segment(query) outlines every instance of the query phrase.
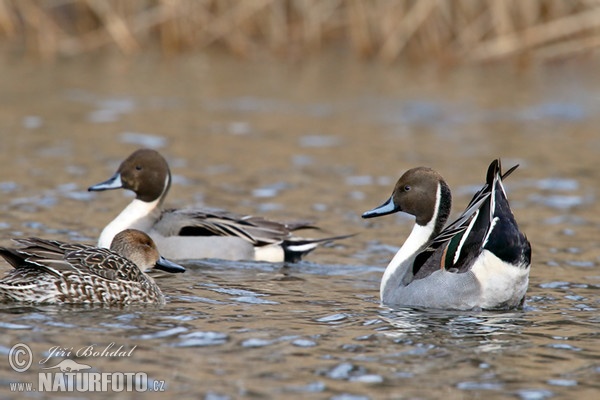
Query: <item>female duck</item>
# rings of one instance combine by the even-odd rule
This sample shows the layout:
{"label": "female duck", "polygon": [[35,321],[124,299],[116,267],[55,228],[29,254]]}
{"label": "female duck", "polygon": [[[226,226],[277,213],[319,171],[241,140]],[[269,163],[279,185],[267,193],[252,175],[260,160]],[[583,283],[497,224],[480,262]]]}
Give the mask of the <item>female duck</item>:
{"label": "female duck", "polygon": [[430,168],[420,167],[407,171],[397,182],[392,195],[384,204],[363,214],[362,218],[371,218],[401,211],[415,216],[416,222],[411,233],[385,270],[380,287],[382,304],[443,309],[507,309],[522,305],[526,294],[531,256],[531,247],[524,234],[520,232],[510,208],[502,182],[517,166],[502,174],[500,160],[494,160],[488,168],[486,185],[475,195],[461,216],[444,229],[451,207],[451,193],[449,187],[440,175]]}
{"label": "female duck", "polygon": [[162,255],[174,259],[214,258],[233,260],[257,260],[273,262],[287,261],[292,262],[298,261],[305,254],[313,250],[320,244],[347,237],[342,236],[319,239],[310,239],[293,236],[292,231],[314,227],[305,222],[291,223],[281,223],[252,216],[243,216],[221,210],[209,209],[162,209],[162,204],[168,192],[171,182],[171,173],[166,160],[156,151],[149,149],[139,149],[122,162],[116,173],[108,180],[90,187],[88,191],[99,191],[123,188],[134,191],[137,197],[101,232],[98,247],[108,247],[114,235],[124,229],[133,228],[146,232],[154,239]]}
{"label": "female duck", "polygon": [[152,241],[145,233],[135,230],[126,230],[116,235],[111,245],[111,250],[80,244],[73,244],[36,238],[14,240],[25,247],[14,249],[0,247],[0,254],[15,268],[0,280],[0,301],[20,301],[34,303],[59,304],[94,304],[123,305],[131,303],[165,303],[164,296],[154,280],[142,271],[151,267],[173,273],[184,272],[184,268],[161,257]]}

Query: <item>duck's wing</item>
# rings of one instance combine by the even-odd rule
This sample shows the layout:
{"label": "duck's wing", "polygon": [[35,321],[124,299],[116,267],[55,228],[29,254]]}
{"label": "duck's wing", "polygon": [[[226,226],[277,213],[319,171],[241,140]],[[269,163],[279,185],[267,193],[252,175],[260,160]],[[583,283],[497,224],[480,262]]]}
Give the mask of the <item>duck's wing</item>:
{"label": "duck's wing", "polygon": [[284,261],[289,262],[297,262],[305,255],[321,245],[353,236],[353,234],[327,237],[323,238],[308,238],[295,236],[294,232],[301,230],[321,230],[308,220],[302,220],[290,222],[278,222],[255,216],[235,214],[227,211],[211,209],[173,209],[163,211],[161,219],[155,224],[154,229],[163,236],[221,236],[238,237],[250,243],[256,247],[275,245],[282,246],[284,253]]}
{"label": "duck's wing", "polygon": [[85,274],[92,274],[110,281],[121,281],[142,282],[146,280],[142,272],[135,263],[109,249],[93,247],[83,249],[78,249],[74,251],[70,251],[65,254],[65,260],[70,264],[80,273]]}
{"label": "duck's wing", "polygon": [[30,274],[34,271],[40,274],[49,274],[57,278],[63,278],[71,274],[84,275],[92,274],[108,280],[122,280],[139,281],[141,272],[134,263],[110,250],[82,244],[75,244],[52,240],[36,238],[14,239],[22,247],[14,249],[1,248],[0,253],[18,272]]}
{"label": "duck's wing", "polygon": [[496,159],[490,164],[486,177],[486,183],[472,198],[463,214],[450,224],[425,247],[417,256],[413,265],[413,272],[416,278],[427,276],[436,270],[444,268],[458,272],[465,272],[469,270],[474,260],[480,253],[493,226],[494,214],[497,205],[496,194],[501,189],[504,200],[506,198],[502,184],[502,180],[507,177],[517,168],[518,164],[509,169],[506,173],[502,174],[500,160]]}
{"label": "duck's wing", "polygon": [[512,172],[518,168],[519,164],[512,167],[502,175],[500,159],[496,159],[489,165],[486,177],[486,183],[473,197],[468,204],[464,212],[453,222],[444,228],[442,232],[432,240],[430,246],[436,247],[446,242],[467,229],[472,217],[482,206],[484,202],[488,201],[492,193],[492,189],[497,182],[502,182],[502,180],[509,176]]}
{"label": "duck's wing", "polygon": [[67,247],[76,250],[78,245],[72,245],[59,241],[43,239],[32,237],[14,239],[14,241],[22,247],[18,248],[0,248],[0,253],[18,272],[31,271],[37,271],[40,273],[47,273],[57,277],[61,276],[64,271],[72,269],[72,265],[64,258]]}
{"label": "duck's wing", "polygon": [[283,223],[249,215],[241,215],[221,210],[187,209],[172,209],[163,211],[160,219],[153,228],[165,236],[232,236],[241,238],[257,246],[280,243],[292,237],[292,231],[303,229],[318,229],[307,221],[298,221],[290,223]]}

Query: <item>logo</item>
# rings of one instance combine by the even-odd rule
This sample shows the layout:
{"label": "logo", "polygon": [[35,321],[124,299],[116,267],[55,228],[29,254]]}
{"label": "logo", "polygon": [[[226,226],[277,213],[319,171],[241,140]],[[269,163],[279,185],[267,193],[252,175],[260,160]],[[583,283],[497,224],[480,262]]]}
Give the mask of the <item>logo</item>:
{"label": "logo", "polygon": [[25,344],[21,343],[16,343],[9,351],[8,358],[9,364],[14,371],[18,372],[22,372],[27,371],[31,367],[33,359],[32,354],[30,347]]}
{"label": "logo", "polygon": [[91,369],[91,366],[84,364],[80,364],[73,360],[67,359],[65,359],[56,365],[51,367],[41,368],[44,369],[50,369],[59,368],[61,372],[77,372],[82,370]]}
{"label": "logo", "polygon": [[[37,387],[34,386],[34,382],[10,382],[10,390],[16,392],[104,392],[108,391],[117,392],[128,392],[165,391],[165,381],[149,378],[145,372],[98,372],[90,365],[76,361],[69,357],[101,358],[128,357],[132,356],[135,346],[128,350],[123,346],[116,347],[115,343],[111,343],[103,348],[99,348],[95,345],[86,346],[78,349],[54,346],[45,353],[50,354],[38,362],[39,368]],[[21,373],[27,371],[32,367],[34,358],[32,350],[27,344],[17,343],[9,350],[8,359],[10,367],[16,372]],[[50,359],[64,358],[54,365],[44,366]]]}

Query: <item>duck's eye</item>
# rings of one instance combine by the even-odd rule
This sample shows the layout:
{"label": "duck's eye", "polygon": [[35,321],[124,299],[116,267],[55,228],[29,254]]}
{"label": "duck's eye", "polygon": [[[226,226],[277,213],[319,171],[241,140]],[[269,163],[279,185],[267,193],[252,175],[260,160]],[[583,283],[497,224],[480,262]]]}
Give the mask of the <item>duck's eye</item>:
{"label": "duck's eye", "polygon": [[141,171],[142,170],[142,166],[140,165],[136,165],[135,168],[137,171]]}
{"label": "duck's eye", "polygon": [[404,191],[409,191],[411,190],[411,186],[409,185],[405,185],[404,187]]}

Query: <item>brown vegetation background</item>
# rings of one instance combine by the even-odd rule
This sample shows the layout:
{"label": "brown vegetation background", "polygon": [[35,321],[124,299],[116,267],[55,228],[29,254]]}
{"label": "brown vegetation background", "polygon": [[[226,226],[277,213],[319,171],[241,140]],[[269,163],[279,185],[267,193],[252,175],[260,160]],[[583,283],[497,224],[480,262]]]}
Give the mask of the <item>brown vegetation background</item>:
{"label": "brown vegetation background", "polygon": [[106,48],[116,48],[124,54],[132,54],[151,48],[158,48],[166,54],[220,48],[244,57],[254,57],[265,54],[295,59],[334,49],[350,52],[358,57],[379,60],[388,63],[400,61],[438,61],[468,63],[511,59],[541,61],[563,59],[590,53],[600,45],[600,1],[596,0],[32,0],[0,0],[0,39],[3,53],[31,55],[45,59],[73,56]]}

